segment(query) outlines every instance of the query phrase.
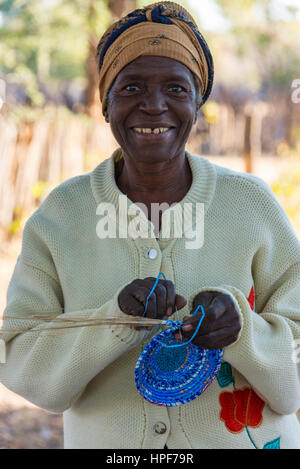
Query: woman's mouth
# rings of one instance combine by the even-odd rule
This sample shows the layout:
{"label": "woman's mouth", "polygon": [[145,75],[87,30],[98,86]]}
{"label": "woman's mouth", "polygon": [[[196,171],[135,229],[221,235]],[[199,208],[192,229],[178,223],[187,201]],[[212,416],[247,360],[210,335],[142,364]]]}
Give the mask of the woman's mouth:
{"label": "woman's mouth", "polygon": [[172,131],[176,128],[172,127],[171,128],[167,128],[147,129],[135,128],[131,128],[131,130],[139,140],[150,141],[160,141],[166,139],[167,139],[172,135]]}

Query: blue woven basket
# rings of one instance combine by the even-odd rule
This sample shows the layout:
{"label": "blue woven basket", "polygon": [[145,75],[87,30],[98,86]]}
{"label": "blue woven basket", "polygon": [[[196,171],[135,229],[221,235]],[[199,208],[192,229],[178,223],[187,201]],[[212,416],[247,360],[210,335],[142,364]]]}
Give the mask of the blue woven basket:
{"label": "blue woven basket", "polygon": [[204,392],[207,387],[212,383],[220,369],[223,355],[222,349],[212,350],[202,348],[189,343],[180,347],[168,348],[159,343],[158,340],[168,346],[180,343],[175,339],[174,334],[181,326],[182,322],[174,322],[175,325],[157,335],[145,346],[137,361],[135,372],[135,381],[138,392],[149,402],[156,405],[170,407],[182,405],[193,400]]}

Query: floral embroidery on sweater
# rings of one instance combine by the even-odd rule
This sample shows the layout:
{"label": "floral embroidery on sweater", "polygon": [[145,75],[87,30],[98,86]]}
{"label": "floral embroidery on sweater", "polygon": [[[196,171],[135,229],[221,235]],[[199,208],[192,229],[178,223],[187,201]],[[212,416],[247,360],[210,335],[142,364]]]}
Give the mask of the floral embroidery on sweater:
{"label": "floral embroidery on sweater", "polygon": [[255,300],[257,297],[256,295],[255,297],[254,290],[254,286],[253,284],[249,295],[247,299],[252,310],[254,309],[254,306]]}
{"label": "floral embroidery on sweater", "polygon": [[233,433],[240,433],[246,426],[256,428],[262,423],[263,418],[262,413],[265,403],[251,388],[245,386],[245,388],[231,392],[222,392],[219,398],[222,409],[220,415],[221,420],[224,421],[226,428]]}
{"label": "floral embroidery on sweater", "polygon": [[[217,376],[218,385],[222,388],[226,387],[232,383],[233,388],[233,392],[225,391],[220,394],[219,401],[221,406],[220,419],[224,422],[226,429],[230,432],[235,434],[241,432],[245,429],[250,440],[255,449],[258,449],[249,432],[248,427],[257,428],[262,424],[263,420],[262,412],[266,403],[249,387],[245,387],[242,389],[236,389],[231,365],[224,361]],[[280,449],[280,436],[264,445],[263,449]],[[254,286],[253,284],[250,293],[247,299],[251,309],[254,310],[255,299],[257,298],[254,293]]]}

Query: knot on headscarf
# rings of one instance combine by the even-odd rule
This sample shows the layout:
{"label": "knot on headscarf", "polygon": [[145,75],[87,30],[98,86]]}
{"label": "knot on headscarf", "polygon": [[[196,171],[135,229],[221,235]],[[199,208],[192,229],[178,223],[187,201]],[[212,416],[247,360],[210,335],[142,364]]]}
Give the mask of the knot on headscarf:
{"label": "knot on headscarf", "polygon": [[168,18],[161,15],[162,12],[166,11],[167,7],[163,4],[161,4],[151,10],[149,7],[151,6],[146,7],[146,15],[147,21],[149,21],[166,24],[172,24],[172,23]]}
{"label": "knot on headscarf", "polygon": [[189,68],[199,78],[203,104],[208,98],[212,88],[214,73],[213,60],[208,45],[199,30],[193,18],[186,9],[176,3],[167,1],[152,4],[140,9],[136,9],[110,26],[100,39],[97,48],[97,56],[99,67],[99,88],[103,115],[106,107],[108,91],[119,72],[128,64],[140,56],[162,56],[177,60]]}

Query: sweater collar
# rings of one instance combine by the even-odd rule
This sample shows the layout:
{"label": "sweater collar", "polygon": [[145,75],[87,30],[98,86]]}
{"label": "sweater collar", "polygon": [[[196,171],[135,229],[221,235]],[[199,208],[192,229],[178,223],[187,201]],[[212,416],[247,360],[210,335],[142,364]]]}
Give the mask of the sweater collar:
{"label": "sweater collar", "polygon": [[[197,203],[204,203],[204,214],[206,214],[214,195],[216,182],[216,170],[214,165],[205,158],[191,153],[185,149],[185,153],[191,168],[193,178],[191,187],[183,199],[171,209],[174,210],[174,223],[176,223],[178,212],[181,212],[182,205],[188,203],[194,204]],[[119,189],[115,180],[115,163],[122,158],[122,151],[120,147],[114,151],[110,157],[99,164],[90,174],[90,180],[92,192],[97,205],[102,202],[112,203],[117,211],[119,207],[119,197],[124,195]],[[166,215],[168,210],[162,213],[162,224]],[[132,201],[126,197],[128,205],[133,205]],[[147,219],[146,224],[153,225]]]}

